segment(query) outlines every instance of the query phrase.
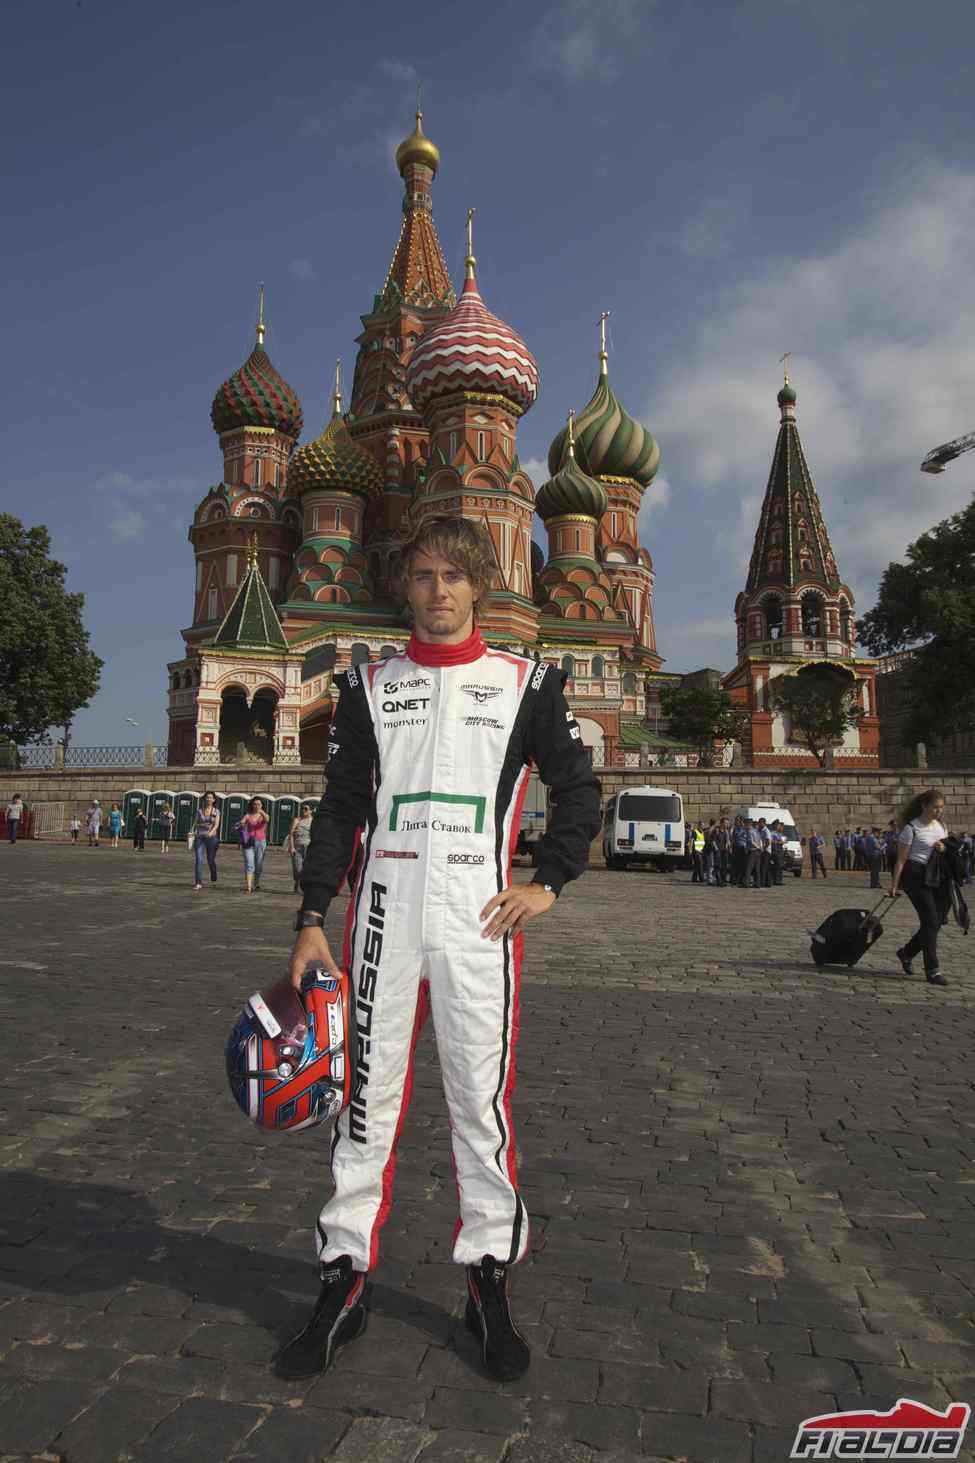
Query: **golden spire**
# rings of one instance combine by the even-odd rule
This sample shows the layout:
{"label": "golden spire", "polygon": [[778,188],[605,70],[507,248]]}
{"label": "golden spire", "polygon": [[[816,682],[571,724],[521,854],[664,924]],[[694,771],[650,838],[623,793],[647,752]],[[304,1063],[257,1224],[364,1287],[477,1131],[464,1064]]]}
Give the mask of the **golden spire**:
{"label": "golden spire", "polygon": [[333,416],[340,416],[342,412],[341,369],[341,358],[336,358],[334,385],[332,400],[333,402]]}
{"label": "golden spire", "polygon": [[608,373],[608,359],[606,337],[606,321],[608,320],[610,311],[603,311],[599,318],[600,339],[599,362],[600,375],[605,377]]}
{"label": "golden spire", "polygon": [[473,226],[474,208],[469,208],[467,216],[467,253],[465,259],[465,278],[473,280],[475,276],[476,259],[473,252]]}
{"label": "golden spire", "polygon": [[258,567],[258,536],[256,531],[253,531],[248,540],[248,556],[247,565],[249,571]]}
{"label": "golden spire", "polygon": [[783,365],[784,371],[784,383],[789,385],[788,363],[792,353],[791,351],[786,351],[781,358],[780,356],[780,361]]}
{"label": "golden spire", "polygon": [[264,349],[264,341],[266,330],[264,315],[264,286],[262,282],[259,288],[259,316],[256,329],[256,346],[260,349]]}
{"label": "golden spire", "polygon": [[574,460],[574,417],[575,413],[574,410],[569,410],[568,414],[567,435],[566,447],[568,457]]}

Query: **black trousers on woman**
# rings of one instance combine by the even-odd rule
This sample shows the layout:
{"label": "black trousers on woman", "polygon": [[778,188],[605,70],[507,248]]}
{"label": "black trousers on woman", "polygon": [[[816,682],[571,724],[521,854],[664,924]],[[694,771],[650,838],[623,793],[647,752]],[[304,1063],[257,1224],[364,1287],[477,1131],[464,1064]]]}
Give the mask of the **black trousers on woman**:
{"label": "black trousers on woman", "polygon": [[901,877],[901,887],[910,900],[919,918],[919,928],[900,952],[908,959],[923,953],[925,976],[933,975],[938,969],[937,938],[950,904],[950,894],[947,884],[937,887],[929,887],[925,882],[925,866],[907,861]]}

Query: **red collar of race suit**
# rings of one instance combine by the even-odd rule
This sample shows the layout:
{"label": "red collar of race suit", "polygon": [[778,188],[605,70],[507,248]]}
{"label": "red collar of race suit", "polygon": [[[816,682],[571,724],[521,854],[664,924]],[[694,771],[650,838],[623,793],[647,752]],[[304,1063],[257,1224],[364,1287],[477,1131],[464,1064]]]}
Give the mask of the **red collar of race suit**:
{"label": "red collar of race suit", "polygon": [[443,645],[419,640],[414,632],[411,636],[404,653],[417,664],[430,667],[456,666],[472,662],[478,659],[485,653],[486,647],[479,630],[476,626],[471,635],[463,641],[455,644]]}

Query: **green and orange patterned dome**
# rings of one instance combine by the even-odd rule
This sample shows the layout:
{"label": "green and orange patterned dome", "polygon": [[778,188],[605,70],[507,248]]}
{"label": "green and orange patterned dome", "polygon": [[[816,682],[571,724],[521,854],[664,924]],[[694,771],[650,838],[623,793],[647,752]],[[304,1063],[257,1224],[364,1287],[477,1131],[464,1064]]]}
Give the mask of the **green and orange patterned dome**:
{"label": "green and orange patterned dome", "polygon": [[324,431],[318,438],[302,447],[292,457],[288,471],[288,492],[296,497],[313,490],[352,492],[368,500],[382,493],[384,485],[384,474],[377,460],[366,450],[353,441],[344,420],[341,409],[341,397],[337,369],[333,403],[333,414]]}
{"label": "green and orange patterned dome", "polygon": [[584,471],[574,455],[575,449],[571,416],[563,435],[566,454],[561,466],[539,490],[535,500],[535,509],[544,522],[563,514],[582,515],[598,520],[608,508],[608,496],[603,485]]}
{"label": "green and orange patterned dome", "polygon": [[[575,448],[577,461],[586,472],[598,477],[629,478],[645,489],[651,483],[659,467],[660,455],[659,448],[651,433],[625,411],[609,386],[605,353],[601,353],[599,378],[591,400],[575,419]],[[566,446],[566,428],[553,439],[548,456],[549,471],[554,477],[562,464]]]}
{"label": "green and orange patterned dome", "polygon": [[248,359],[217,391],[211,407],[211,422],[218,435],[248,426],[271,428],[295,439],[300,435],[303,422],[302,408],[297,394],[273,366],[264,348],[265,331],[262,287],[261,291],[256,344]]}

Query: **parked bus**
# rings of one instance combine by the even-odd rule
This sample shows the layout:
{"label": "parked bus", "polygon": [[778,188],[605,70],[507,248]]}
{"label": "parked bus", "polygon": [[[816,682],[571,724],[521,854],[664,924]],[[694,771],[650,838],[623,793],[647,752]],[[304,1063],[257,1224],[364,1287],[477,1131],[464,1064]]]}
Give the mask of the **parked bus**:
{"label": "parked bus", "polygon": [[609,798],[604,812],[602,846],[607,867],[616,870],[625,869],[629,863],[646,863],[658,869],[677,869],[684,857],[685,824],[682,798],[675,790],[650,786],[638,786],[624,789]]}

